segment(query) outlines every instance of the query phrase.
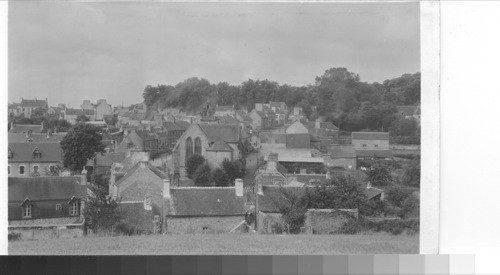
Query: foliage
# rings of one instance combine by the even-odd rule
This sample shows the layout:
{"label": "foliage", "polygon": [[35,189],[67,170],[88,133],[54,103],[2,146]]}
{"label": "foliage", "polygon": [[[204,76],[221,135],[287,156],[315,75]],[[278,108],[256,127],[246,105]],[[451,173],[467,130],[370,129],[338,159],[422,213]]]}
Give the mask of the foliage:
{"label": "foliage", "polygon": [[402,220],[398,219],[384,220],[376,222],[368,220],[369,219],[360,218],[358,219],[353,219],[343,225],[337,233],[346,234],[356,234],[362,232],[372,231],[377,232],[387,232],[393,235],[399,235],[405,232],[410,235],[415,234],[419,232],[419,220]]}
{"label": "foliage", "polygon": [[110,117],[112,118],[105,117],[104,119],[107,125],[116,125],[116,124],[118,120],[117,116],[118,115],[114,114]]}
{"label": "foliage", "polygon": [[106,187],[101,184],[93,183],[88,185],[89,189],[92,191],[93,195],[89,196],[84,209],[83,214],[87,222],[87,227],[95,232],[99,230],[109,230],[118,224],[122,218],[122,214],[119,210],[117,201],[113,200],[107,195],[108,191]]}
{"label": "foliage", "polygon": [[387,200],[392,204],[397,207],[401,208],[402,207],[405,200],[412,196],[412,191],[405,188],[397,187],[393,187],[388,191],[387,196]]}
{"label": "foliage", "polygon": [[280,214],[281,212],[283,221],[289,231],[289,233],[296,234],[300,233],[300,228],[304,225],[305,219],[305,214],[308,210],[307,205],[307,201],[304,197],[300,195],[300,192],[296,192],[292,189],[285,188],[280,186],[280,196],[270,198],[278,210]]}
{"label": "foliage", "polygon": [[83,115],[78,115],[76,119],[75,120],[76,123],[87,122],[90,120],[87,116]]}
{"label": "foliage", "polygon": [[211,176],[211,172],[210,167],[206,164],[202,164],[197,168],[193,175],[193,180],[195,185],[198,186],[211,186],[211,181],[210,183]]}
{"label": "foliage", "polygon": [[412,195],[403,201],[403,202],[401,206],[401,212],[399,213],[399,217],[401,217],[403,219],[407,218],[409,216],[417,209],[419,209],[420,203],[418,199],[414,196]]}
{"label": "foliage", "polygon": [[413,187],[420,187],[420,179],[421,173],[420,162],[420,158],[416,158],[416,159],[412,161],[410,165],[404,171],[402,182],[405,185]]}
{"label": "foliage", "polygon": [[392,180],[391,172],[388,166],[387,166],[380,162],[378,162],[374,165],[370,167],[370,169],[366,171],[367,176],[366,180],[372,183],[373,185],[382,186],[388,185]]}
{"label": "foliage", "polygon": [[62,172],[64,168],[62,164],[63,163],[57,163],[57,165],[52,165],[48,167],[45,168],[45,174],[49,176],[59,176],[60,174],[60,172]]}
{"label": "foliage", "polygon": [[388,213],[389,207],[386,201],[384,200],[369,200],[364,204],[362,208],[359,209],[359,213],[365,216],[378,216],[385,215]]}
{"label": "foliage", "polygon": [[241,162],[237,160],[235,161],[230,161],[227,159],[223,159],[225,160],[221,163],[221,167],[223,171],[224,171],[228,178],[228,180],[231,186],[235,184],[234,183],[235,179],[239,178],[243,178],[244,174],[243,169],[242,171],[242,166]]}
{"label": "foliage", "polygon": [[230,186],[230,183],[228,175],[220,168],[217,168],[212,172],[211,177],[211,182],[212,182],[218,187],[223,187]]}
{"label": "foliage", "polygon": [[407,144],[420,144],[420,128],[416,120],[412,119],[399,118],[401,119],[394,120],[391,124],[389,128],[389,132],[392,143]]}
{"label": "foliage", "polygon": [[73,171],[81,171],[86,164],[88,159],[93,158],[95,153],[104,153],[104,146],[102,143],[102,137],[97,127],[86,124],[77,124],[70,129],[64,138],[60,142],[63,153],[63,166]]}
{"label": "foliage", "polygon": [[186,165],[186,169],[187,177],[191,179],[193,179],[193,175],[199,166],[205,163],[205,159],[203,156],[196,154],[194,154],[188,159]]}
{"label": "foliage", "polygon": [[359,209],[363,208],[366,202],[366,197],[361,186],[355,180],[352,176],[340,174],[333,174],[331,180],[325,184],[320,184],[312,188],[306,189],[306,193],[307,209]]}

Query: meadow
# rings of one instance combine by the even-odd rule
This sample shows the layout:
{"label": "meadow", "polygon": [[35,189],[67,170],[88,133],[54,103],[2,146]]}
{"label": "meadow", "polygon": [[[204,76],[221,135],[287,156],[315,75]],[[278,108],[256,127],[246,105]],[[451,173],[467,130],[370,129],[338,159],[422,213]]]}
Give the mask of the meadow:
{"label": "meadow", "polygon": [[8,243],[9,255],[126,255],[130,254],[149,255],[303,255],[316,254],[320,255],[343,254],[413,254],[419,252],[419,235],[402,235],[394,236],[387,234],[378,233],[367,235],[260,235],[242,234],[190,235],[161,235],[139,236],[93,237],[86,237],[70,239],[59,239],[24,241],[14,241]]}

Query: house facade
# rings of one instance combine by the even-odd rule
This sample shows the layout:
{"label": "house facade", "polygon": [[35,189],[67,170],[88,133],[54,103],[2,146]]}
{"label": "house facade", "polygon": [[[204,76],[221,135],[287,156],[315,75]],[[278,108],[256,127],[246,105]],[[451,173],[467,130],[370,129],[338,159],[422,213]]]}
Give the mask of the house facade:
{"label": "house facade", "polygon": [[300,121],[296,121],[290,125],[285,131],[286,135],[286,148],[311,148],[311,138],[309,132],[309,131]]}
{"label": "house facade", "polygon": [[59,171],[57,167],[61,165],[62,161],[62,150],[59,143],[55,142],[46,143],[44,142],[10,142],[8,145],[8,177],[35,177],[58,176]]}
{"label": "house facade", "polygon": [[357,158],[364,158],[362,159],[371,158],[392,158],[393,156],[392,151],[389,146],[389,133],[385,132],[352,132],[352,144],[356,150],[356,154]]}
{"label": "house facade", "polygon": [[49,108],[47,99],[45,100],[40,100],[36,98],[32,100],[33,99],[25,99],[23,98],[21,102],[18,106],[18,114],[21,114],[25,116],[23,117],[29,118],[33,115],[34,111],[38,109],[43,111],[41,112],[46,113],[48,109]]}
{"label": "house facade", "polygon": [[104,117],[113,114],[113,109],[111,105],[107,103],[105,99],[100,99],[97,102],[96,106],[95,104],[95,120],[99,120],[100,121],[104,120]]}
{"label": "house facade", "polygon": [[259,111],[256,109],[254,109],[249,115],[252,120],[252,124],[251,125],[253,130],[257,130],[257,131],[261,130],[265,130],[270,128],[269,125],[269,120],[265,113],[263,111]]}

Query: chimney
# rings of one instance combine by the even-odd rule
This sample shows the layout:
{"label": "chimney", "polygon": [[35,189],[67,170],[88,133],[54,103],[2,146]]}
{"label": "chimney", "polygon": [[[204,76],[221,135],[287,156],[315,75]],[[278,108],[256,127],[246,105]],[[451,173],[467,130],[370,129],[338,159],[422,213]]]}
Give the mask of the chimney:
{"label": "chimney", "polygon": [[170,180],[167,178],[166,177],[163,181],[163,198],[169,199],[171,198],[170,189]]}
{"label": "chimney", "polygon": [[239,197],[243,197],[243,180],[241,179],[235,179],[235,186],[236,196]]}
{"label": "chimney", "polygon": [[367,189],[373,188],[372,187],[372,186],[371,182],[367,182]]}
{"label": "chimney", "polygon": [[81,173],[81,185],[87,185],[87,170],[84,168]]}
{"label": "chimney", "polygon": [[266,170],[269,171],[277,171],[278,153],[270,153],[268,156],[267,166]]}

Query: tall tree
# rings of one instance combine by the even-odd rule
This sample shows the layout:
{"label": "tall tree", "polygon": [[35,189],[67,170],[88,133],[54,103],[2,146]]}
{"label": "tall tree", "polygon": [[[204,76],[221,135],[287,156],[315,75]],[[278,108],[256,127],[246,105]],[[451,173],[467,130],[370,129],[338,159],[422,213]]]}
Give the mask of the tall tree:
{"label": "tall tree", "polygon": [[69,129],[69,130],[65,137],[61,141],[61,147],[63,151],[63,166],[75,172],[81,171],[86,164],[88,159],[93,158],[96,153],[104,153],[104,146],[102,143],[102,137],[97,127],[87,124],[78,124]]}
{"label": "tall tree", "polygon": [[211,179],[211,172],[210,167],[206,164],[201,164],[196,170],[193,175],[193,180],[195,185],[205,187],[212,186]]}
{"label": "tall tree", "polygon": [[187,160],[186,167],[187,178],[193,179],[193,176],[195,172],[199,166],[205,163],[205,159],[203,156],[197,154],[193,155]]}

